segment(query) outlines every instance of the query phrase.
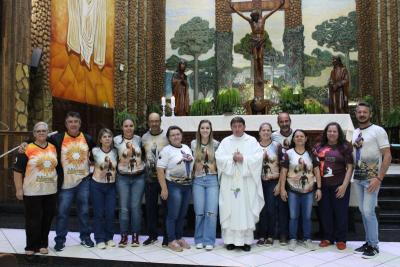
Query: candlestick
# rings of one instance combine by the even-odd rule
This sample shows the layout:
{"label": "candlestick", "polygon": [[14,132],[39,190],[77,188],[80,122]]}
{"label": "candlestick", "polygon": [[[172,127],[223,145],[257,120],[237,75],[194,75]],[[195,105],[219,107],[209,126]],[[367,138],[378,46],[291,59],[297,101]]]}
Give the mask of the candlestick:
{"label": "candlestick", "polygon": [[166,98],[163,96],[161,99],[161,105],[164,106],[166,105]]}

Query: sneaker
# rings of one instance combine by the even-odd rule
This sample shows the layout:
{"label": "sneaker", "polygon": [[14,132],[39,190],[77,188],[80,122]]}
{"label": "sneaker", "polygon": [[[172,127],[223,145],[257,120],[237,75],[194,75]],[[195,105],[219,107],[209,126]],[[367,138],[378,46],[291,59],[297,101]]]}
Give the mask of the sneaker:
{"label": "sneaker", "polygon": [[260,238],[257,242],[256,245],[259,246],[264,246],[266,241],[265,240],[264,238]]}
{"label": "sneaker", "polygon": [[242,250],[246,252],[249,252],[251,250],[251,246],[247,244],[243,244],[245,245],[241,247]]}
{"label": "sneaker", "polygon": [[132,234],[132,239],[131,246],[134,247],[138,247],[140,246],[139,239],[139,234],[135,233]]}
{"label": "sneaker", "polygon": [[301,244],[307,249],[311,251],[317,250],[316,249],[316,248],[311,239],[308,239]]}
{"label": "sneaker", "polygon": [[346,248],[346,243],[344,242],[337,242],[336,245],[337,249],[340,250],[345,250]]}
{"label": "sneaker", "polygon": [[183,249],[175,239],[174,241],[173,241],[169,243],[168,242],[168,247],[172,250],[176,252],[182,252],[183,250]]}
{"label": "sneaker", "polygon": [[279,242],[281,246],[285,246],[289,244],[288,243],[286,236],[281,236],[279,240]]}
{"label": "sneaker", "polygon": [[58,251],[62,251],[65,247],[65,242],[56,242],[55,246],[54,247],[55,250]]}
{"label": "sneaker", "polygon": [[107,246],[112,247],[116,247],[116,242],[115,244],[114,240],[108,240],[106,243]]}
{"label": "sneaker", "polygon": [[201,243],[197,243],[196,245],[196,249],[202,249],[203,248],[203,244]]}
{"label": "sneaker", "polygon": [[48,248],[40,248],[39,251],[40,254],[47,255],[49,253]]}
{"label": "sneaker", "polygon": [[162,246],[163,247],[168,247],[168,241],[167,237],[163,237]]}
{"label": "sneaker", "polygon": [[368,246],[369,246],[367,242],[365,243],[360,247],[355,249],[354,252],[356,254],[363,254]]}
{"label": "sneaker", "polygon": [[96,247],[99,249],[106,249],[106,245],[105,242],[99,242],[101,243],[97,243]]}
{"label": "sneaker", "polygon": [[297,243],[297,240],[296,239],[292,239],[289,241],[288,248],[290,251],[295,251]]}
{"label": "sneaker", "polygon": [[369,259],[377,257],[379,253],[379,249],[375,247],[369,246],[365,249],[365,250],[363,254],[362,253],[362,258],[367,259]]}
{"label": "sneaker", "polygon": [[25,254],[28,256],[32,256],[36,253],[34,251],[30,250],[25,250]]}
{"label": "sneaker", "polygon": [[128,243],[128,236],[126,234],[122,234],[121,237],[121,239],[118,246],[121,247],[126,247]]}
{"label": "sneaker", "polygon": [[212,245],[206,245],[205,248],[208,252],[209,251],[213,250],[214,246]]}
{"label": "sneaker", "polygon": [[265,246],[269,247],[273,246],[274,241],[273,240],[272,238],[267,238],[267,240],[265,242]]}
{"label": "sneaker", "polygon": [[328,240],[321,240],[319,244],[319,247],[327,247],[332,243]]}
{"label": "sneaker", "polygon": [[159,241],[158,240],[156,237],[148,237],[143,243],[144,246],[150,245],[155,243]]}
{"label": "sneaker", "polygon": [[80,244],[85,247],[88,248],[94,247],[94,243],[91,239],[90,237],[85,237],[87,238],[81,239],[81,243]]}
{"label": "sneaker", "polygon": [[182,239],[177,240],[177,242],[182,248],[186,249],[190,249],[190,245],[187,243],[185,239],[181,238]]}
{"label": "sneaker", "polygon": [[233,244],[228,244],[226,247],[227,250],[232,250],[236,248],[237,247]]}

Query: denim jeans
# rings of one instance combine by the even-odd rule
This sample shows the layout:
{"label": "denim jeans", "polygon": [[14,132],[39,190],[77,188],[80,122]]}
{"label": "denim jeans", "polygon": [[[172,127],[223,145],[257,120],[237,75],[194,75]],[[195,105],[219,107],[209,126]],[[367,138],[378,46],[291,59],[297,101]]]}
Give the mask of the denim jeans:
{"label": "denim jeans", "polygon": [[332,242],[347,242],[348,222],[348,211],[350,195],[350,186],[347,187],[344,197],[340,198],[336,198],[336,191],[339,185],[334,186],[322,186],[322,197],[319,202],[320,220],[322,224],[322,236],[324,240],[328,240]]}
{"label": "denim jeans", "polygon": [[145,184],[145,173],[134,176],[130,176],[122,175],[118,174],[116,184],[119,197],[119,203],[120,209],[119,213],[120,229],[120,234],[129,234],[131,229],[131,233],[140,233],[141,229],[142,210],[141,209],[142,200],[144,192]]}
{"label": "denim jeans", "polygon": [[94,232],[94,236],[96,243],[105,242],[113,239],[114,231],[114,224],[116,201],[116,192],[115,183],[101,183],[91,180],[90,189],[90,196],[93,208]]}
{"label": "denim jeans", "polygon": [[69,213],[73,200],[76,199],[76,205],[79,224],[80,235],[80,239],[82,240],[90,237],[89,216],[89,200],[90,182],[90,178],[86,176],[76,187],[67,189],[61,189],[58,194],[58,209],[56,223],[56,233],[55,242],[65,242],[68,231],[68,227]]}
{"label": "denim jeans", "polygon": [[193,202],[195,214],[195,229],[194,240],[196,244],[201,243],[204,245],[214,245],[216,237],[216,231],[218,210],[219,196],[219,188],[218,179],[216,174],[212,175],[208,175],[200,177],[196,177],[193,182]]}
{"label": "denim jeans", "polygon": [[167,213],[166,224],[167,228],[168,242],[181,239],[183,235],[183,230],[185,217],[188,209],[192,185],[181,185],[170,181],[166,181],[168,190],[167,207]]}
{"label": "denim jeans", "polygon": [[369,184],[369,180],[354,180],[353,185],[356,191],[358,200],[359,210],[360,210],[365,231],[366,241],[370,246],[374,247],[378,247],[379,240],[378,239],[378,223],[375,211],[375,208],[377,204],[379,189],[371,193],[367,191]]}
{"label": "denim jeans", "polygon": [[303,236],[304,240],[311,239],[311,228],[312,224],[311,219],[312,208],[314,193],[312,192],[304,194],[292,192],[293,191],[288,191],[288,198],[290,218],[289,225],[289,239],[296,239],[297,235],[299,216],[301,211],[302,220]]}
{"label": "denim jeans", "polygon": [[[146,181],[145,190],[146,221],[148,234],[150,238],[157,238],[158,236],[159,209],[158,201],[159,199],[159,195],[161,191],[161,187],[157,181]],[[162,218],[162,222],[163,234],[164,238],[167,236],[165,223],[167,208],[166,201],[162,200],[161,201],[163,215]]]}
{"label": "denim jeans", "polygon": [[260,214],[259,231],[260,238],[274,238],[278,233],[280,237],[287,237],[288,233],[288,207],[287,203],[282,200],[279,195],[274,197],[273,191],[279,180],[270,180],[268,181],[262,181],[263,193],[265,201],[265,204]]}

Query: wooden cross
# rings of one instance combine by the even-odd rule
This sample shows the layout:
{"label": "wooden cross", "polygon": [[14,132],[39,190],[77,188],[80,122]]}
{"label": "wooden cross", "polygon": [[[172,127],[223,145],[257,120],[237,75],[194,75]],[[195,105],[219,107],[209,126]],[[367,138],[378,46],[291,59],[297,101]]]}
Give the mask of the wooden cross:
{"label": "wooden cross", "polygon": [[[237,2],[232,2],[233,6],[239,11],[244,12],[251,12],[258,9],[258,10],[263,11],[271,11],[280,6],[280,1],[278,0],[251,0],[253,1]],[[280,9],[282,10],[287,9],[289,6],[289,0],[286,0],[284,6]],[[228,5],[226,8],[227,12],[232,13],[232,11]]]}

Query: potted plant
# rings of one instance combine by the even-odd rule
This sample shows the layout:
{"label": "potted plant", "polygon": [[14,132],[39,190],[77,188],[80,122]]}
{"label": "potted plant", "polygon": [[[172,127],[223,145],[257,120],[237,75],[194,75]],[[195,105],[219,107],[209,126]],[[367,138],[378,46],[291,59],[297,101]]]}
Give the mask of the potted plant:
{"label": "potted plant", "polygon": [[241,106],[240,99],[240,94],[238,89],[232,88],[227,88],[219,91],[218,96],[217,94],[216,104],[215,108],[218,114],[232,114],[235,107],[240,106]]}
{"label": "potted plant", "polygon": [[190,113],[189,111],[190,116],[194,116],[211,115],[213,114],[213,103],[211,99],[207,98],[203,99],[197,100],[193,102],[190,108]]}

